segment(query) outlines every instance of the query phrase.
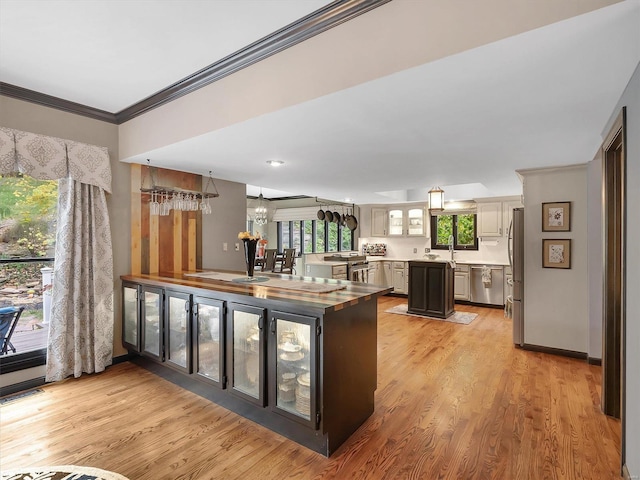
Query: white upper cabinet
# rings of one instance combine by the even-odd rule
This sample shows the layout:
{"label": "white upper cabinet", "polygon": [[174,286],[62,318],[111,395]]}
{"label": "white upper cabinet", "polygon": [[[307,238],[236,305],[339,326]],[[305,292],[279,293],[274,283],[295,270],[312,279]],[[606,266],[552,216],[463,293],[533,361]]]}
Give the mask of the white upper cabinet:
{"label": "white upper cabinet", "polygon": [[400,236],[404,235],[404,226],[405,218],[403,209],[388,209],[388,236]]}
{"label": "white upper cabinet", "polygon": [[388,209],[388,236],[426,236],[426,222],[425,207],[409,207],[393,209]]}
{"label": "white upper cabinet", "polygon": [[408,208],[407,211],[407,236],[426,236],[427,229],[426,228],[426,221],[425,208]]}
{"label": "white upper cabinet", "polygon": [[382,237],[387,236],[387,208],[377,208],[375,207],[371,209],[371,237]]}
{"label": "white upper cabinet", "polygon": [[523,207],[522,201],[518,200],[508,201],[503,202],[503,232],[504,236],[508,236],[508,232],[513,216],[513,209]]}
{"label": "white upper cabinet", "polygon": [[502,202],[493,202],[489,203],[477,203],[477,219],[478,223],[477,228],[477,237],[499,237],[503,235],[503,221]]}

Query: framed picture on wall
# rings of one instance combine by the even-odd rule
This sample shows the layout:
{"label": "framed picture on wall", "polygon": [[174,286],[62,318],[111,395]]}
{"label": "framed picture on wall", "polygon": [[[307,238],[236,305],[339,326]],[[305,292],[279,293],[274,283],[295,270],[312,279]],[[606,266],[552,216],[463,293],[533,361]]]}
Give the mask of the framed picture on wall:
{"label": "framed picture on wall", "polygon": [[547,203],[542,203],[542,231],[570,231],[571,209],[571,202],[552,202]]}
{"label": "framed picture on wall", "polygon": [[543,247],[542,251],[543,259],[543,268],[550,268],[571,269],[571,239],[543,239]]}

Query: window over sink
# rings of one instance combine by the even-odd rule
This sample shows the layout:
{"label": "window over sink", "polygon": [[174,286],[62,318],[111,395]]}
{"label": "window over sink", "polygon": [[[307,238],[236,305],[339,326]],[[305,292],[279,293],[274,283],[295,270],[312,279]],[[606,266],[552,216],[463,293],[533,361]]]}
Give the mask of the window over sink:
{"label": "window over sink", "polygon": [[449,248],[450,242],[452,239],[454,250],[478,250],[477,229],[477,215],[473,213],[465,214],[440,214],[431,216],[431,248],[444,250]]}

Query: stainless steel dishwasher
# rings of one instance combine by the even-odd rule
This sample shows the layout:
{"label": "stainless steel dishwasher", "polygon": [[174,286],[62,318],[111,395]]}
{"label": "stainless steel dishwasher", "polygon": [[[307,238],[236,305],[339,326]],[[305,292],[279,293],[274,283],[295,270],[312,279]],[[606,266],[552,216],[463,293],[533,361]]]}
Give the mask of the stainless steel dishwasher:
{"label": "stainless steel dishwasher", "polygon": [[[470,287],[470,301],[475,303],[484,304],[497,305],[504,306],[504,270],[502,266],[488,265],[478,265],[476,266],[471,266]],[[490,277],[490,282],[483,282],[483,270],[485,267],[491,272]]]}

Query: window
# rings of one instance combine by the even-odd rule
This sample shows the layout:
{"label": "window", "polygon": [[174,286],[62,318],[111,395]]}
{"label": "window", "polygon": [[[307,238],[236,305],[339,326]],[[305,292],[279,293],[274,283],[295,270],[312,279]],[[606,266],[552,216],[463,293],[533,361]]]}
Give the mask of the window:
{"label": "window", "polygon": [[478,250],[477,234],[476,227],[477,215],[472,212],[467,214],[444,214],[431,216],[431,249],[448,249],[451,241],[455,250]]}
{"label": "window", "polygon": [[296,248],[296,252],[299,256],[303,253],[320,253],[325,252],[348,251],[353,250],[353,243],[354,241],[352,233],[348,228],[341,228],[336,224],[318,220],[298,220],[294,221],[285,221],[277,222],[278,238],[277,250],[282,251],[286,248]]}
{"label": "window", "polygon": [[3,357],[2,368],[4,374],[21,368],[8,367],[9,357],[19,357],[30,352],[40,351],[46,347],[48,335],[48,318],[50,310],[51,278],[56,227],[57,181],[47,180],[37,180],[22,174],[0,175],[0,277],[4,279],[2,284],[3,292],[0,296],[0,307],[11,306],[26,306],[10,340],[16,349],[15,353],[9,350],[8,355]]}

